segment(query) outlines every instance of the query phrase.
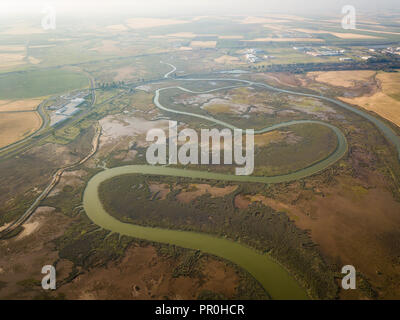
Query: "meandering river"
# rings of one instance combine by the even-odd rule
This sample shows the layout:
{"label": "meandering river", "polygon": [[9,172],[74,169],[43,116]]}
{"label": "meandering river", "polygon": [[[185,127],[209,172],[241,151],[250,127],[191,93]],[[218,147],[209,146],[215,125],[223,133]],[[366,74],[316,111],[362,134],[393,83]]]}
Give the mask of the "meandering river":
{"label": "meandering river", "polygon": [[[308,167],[286,175],[270,177],[241,176],[201,171],[173,168],[162,166],[138,165],[126,166],[105,170],[94,176],[88,183],[83,196],[83,205],[88,216],[94,223],[103,228],[120,234],[155,242],[165,243],[191,249],[200,250],[228,260],[247,270],[250,274],[260,282],[273,299],[308,299],[306,292],[298,283],[283,267],[268,255],[259,252],[243,244],[226,239],[202,233],[146,227],[122,222],[113,217],[106,212],[99,197],[98,190],[101,183],[119,175],[130,174],[139,174],[182,177],[239,182],[247,182],[268,184],[286,182],[301,179],[319,172],[330,166],[340,159],[347,151],[348,146],[346,138],[338,128],[326,122],[307,120],[301,120],[282,123],[256,131],[257,134],[266,132],[302,123],[315,123],[329,127],[336,134],[338,141],[337,149],[325,159]],[[194,93],[205,93],[223,89],[254,85],[262,86],[274,91],[317,98],[334,103],[339,106],[354,112],[373,122],[381,130],[388,140],[395,145],[400,155],[400,139],[386,124],[367,113],[330,98],[278,89],[272,87],[262,83],[257,83],[245,80],[223,78],[225,79],[179,79],[189,81],[225,81],[229,80],[241,82],[243,85],[220,88],[202,92],[195,92],[178,86],[158,89],[155,95],[154,102],[157,107],[167,112],[201,118],[231,129],[237,128],[225,122],[203,115],[170,109],[162,105],[159,100],[161,92],[172,88]]]}

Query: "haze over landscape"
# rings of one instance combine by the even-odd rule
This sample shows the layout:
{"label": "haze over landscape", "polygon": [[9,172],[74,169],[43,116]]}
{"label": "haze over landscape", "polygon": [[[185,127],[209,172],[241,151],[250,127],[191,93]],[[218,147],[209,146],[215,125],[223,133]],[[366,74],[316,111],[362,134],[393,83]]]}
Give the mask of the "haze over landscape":
{"label": "haze over landscape", "polygon": [[398,2],[394,0],[371,1],[367,0],[354,0],[350,2],[345,0],[326,0],[322,1],[314,0],[306,0],[302,1],[294,0],[251,0],[247,1],[239,0],[220,0],[216,1],[208,0],[150,0],[146,1],[136,0],[118,0],[114,1],[102,0],[88,0],[84,1],[74,0],[34,0],[36,1],[22,0],[15,1],[9,0],[3,0],[0,5],[0,10],[2,14],[17,13],[37,13],[37,8],[52,5],[56,6],[61,12],[65,12],[77,14],[82,11],[93,12],[102,11],[108,13],[112,13],[125,14],[128,10],[129,14],[157,16],[158,15],[201,15],[206,14],[231,15],[276,13],[297,14],[323,14],[328,15],[335,14],[339,15],[343,6],[348,5],[352,5],[362,12],[378,13],[381,11],[389,10],[392,12],[399,12]]}

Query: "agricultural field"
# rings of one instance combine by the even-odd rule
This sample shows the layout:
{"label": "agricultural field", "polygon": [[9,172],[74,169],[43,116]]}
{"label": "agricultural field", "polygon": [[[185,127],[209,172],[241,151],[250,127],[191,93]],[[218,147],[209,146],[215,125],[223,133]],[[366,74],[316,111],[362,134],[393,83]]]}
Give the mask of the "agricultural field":
{"label": "agricultural field", "polygon": [[88,87],[89,83],[87,78],[84,74],[66,70],[59,70],[44,70],[30,71],[8,75],[0,75],[0,99],[4,100],[9,99],[24,99],[33,98],[68,92],[77,89]]}
{"label": "agricultural field", "polygon": [[42,98],[36,98],[34,99],[10,100],[1,100],[0,103],[0,112],[25,111],[32,111],[37,109],[39,105],[44,99]]}
{"label": "agricultural field", "polygon": [[384,118],[400,127],[400,119],[399,115],[400,105],[400,72],[386,73],[383,72],[376,75],[376,80],[379,84],[379,90],[371,95],[352,98],[340,98],[345,102],[357,105],[367,110],[372,111]]}
{"label": "agricultural field", "polygon": [[308,76],[314,78],[315,81],[328,84],[337,87],[343,87],[350,88],[356,86],[357,82],[365,82],[369,80],[375,76],[376,72],[367,70],[363,71],[362,69],[358,71],[343,71],[321,72],[316,72],[308,73]]}
{"label": "agricultural field", "polygon": [[400,74],[398,70],[394,70],[390,72],[366,70],[357,70],[353,71],[343,71],[313,72],[307,73],[306,77],[299,77],[299,81],[305,86],[315,88],[319,87],[319,91],[322,88],[317,84],[322,84],[327,86],[324,90],[334,90],[333,94],[338,97],[343,101],[375,113],[398,126],[399,126],[398,112],[399,108],[399,96]]}
{"label": "agricultural field", "polygon": [[30,135],[36,131],[41,127],[42,120],[38,113],[34,112],[16,112],[12,113],[6,112],[0,112],[0,148],[1,148],[18,141]]}

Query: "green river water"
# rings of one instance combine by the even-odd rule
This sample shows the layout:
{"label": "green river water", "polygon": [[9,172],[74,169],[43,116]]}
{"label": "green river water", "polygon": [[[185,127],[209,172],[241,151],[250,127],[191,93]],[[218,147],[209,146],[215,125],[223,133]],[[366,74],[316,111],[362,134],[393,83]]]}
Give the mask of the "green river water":
{"label": "green river water", "polygon": [[121,234],[151,241],[170,244],[186,248],[198,250],[212,254],[228,260],[245,269],[262,284],[273,299],[307,299],[307,294],[283,267],[266,255],[240,243],[202,233],[190,232],[140,226],[121,222],[107,213],[104,209],[98,194],[98,188],[101,183],[113,177],[125,174],[147,174],[181,176],[211,179],[224,179],[229,180],[240,176],[233,176],[186,170],[153,166],[139,165],[137,166],[127,166],[106,170],[96,175],[90,180],[84,193],[83,204],[88,217],[97,225],[107,230]]}

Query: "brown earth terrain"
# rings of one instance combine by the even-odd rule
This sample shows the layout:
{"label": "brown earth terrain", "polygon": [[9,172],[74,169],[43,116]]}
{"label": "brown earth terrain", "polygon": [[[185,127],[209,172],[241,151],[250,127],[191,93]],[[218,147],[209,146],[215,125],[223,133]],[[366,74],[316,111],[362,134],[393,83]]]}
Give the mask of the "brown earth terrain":
{"label": "brown earth terrain", "polygon": [[183,276],[174,277],[173,273],[176,263],[173,259],[159,256],[155,248],[151,246],[142,247],[134,246],[127,250],[122,260],[117,262],[112,262],[104,268],[97,268],[76,278],[72,282],[60,288],[60,292],[65,293],[67,299],[81,299],[85,300],[102,299],[136,299],[140,300],[157,299],[171,299],[175,300],[196,299],[199,293],[204,290],[215,292],[231,298],[235,295],[239,279],[234,269],[227,266],[223,263],[207,257],[201,258],[200,274],[192,278]]}
{"label": "brown earth terrain", "polygon": [[240,278],[235,269],[222,262],[204,255],[195,265],[196,270],[196,276],[174,276],[174,270],[179,266],[179,262],[171,258],[161,256],[153,246],[131,246],[120,261],[113,261],[104,267],[92,268],[89,273],[84,271],[71,282],[64,283],[73,268],[73,263],[65,259],[60,259],[54,244],[55,240],[64,233],[68,226],[77,219],[69,218],[48,207],[38,207],[36,214],[24,225],[24,229],[16,238],[0,241],[0,299],[28,299],[37,298],[46,294],[41,288],[41,270],[44,265],[53,265],[57,260],[57,283],[59,287],[50,296],[54,297],[61,296],[68,299],[163,299],[195,299],[203,291],[208,291],[220,294],[231,299],[235,297]]}
{"label": "brown earth terrain", "polygon": [[[400,203],[395,200],[392,194],[387,188],[387,183],[380,173],[365,171],[361,178],[354,178],[350,176],[339,176],[334,184],[320,184],[301,190],[297,183],[291,184],[285,193],[278,193],[271,197],[260,195],[238,195],[235,199],[235,207],[244,209],[253,203],[259,202],[276,210],[287,214],[300,228],[310,231],[311,238],[320,248],[325,257],[332,263],[341,266],[348,264],[355,266],[357,270],[367,277],[370,283],[379,290],[379,298],[394,299],[400,296],[398,285],[400,281],[400,253],[398,244],[400,237],[398,229],[400,222]],[[356,298],[344,290],[341,294],[341,298]]]}
{"label": "brown earth terrain", "polygon": [[191,184],[186,190],[182,190],[176,197],[179,201],[185,203],[189,203],[200,196],[205,194],[209,194],[213,197],[223,197],[226,195],[230,194],[236,190],[238,186],[227,186],[223,188],[217,187],[213,187],[209,185],[205,184]]}
{"label": "brown earth terrain", "polygon": [[[4,283],[0,288],[0,299],[32,299],[40,293],[41,289],[40,283],[43,276],[41,272],[43,265],[52,265],[58,258],[58,254],[55,250],[54,245],[52,241],[63,234],[66,228],[72,220],[48,207],[39,207],[33,217],[24,225],[24,229],[17,237],[7,240],[0,240],[0,268],[2,271],[0,274],[0,283]],[[68,275],[63,268],[59,268],[57,279],[61,280]]]}

